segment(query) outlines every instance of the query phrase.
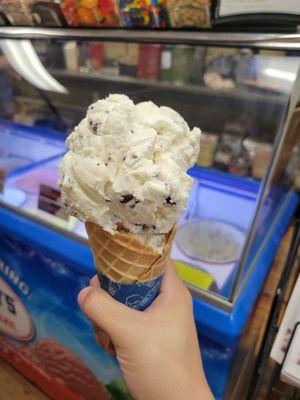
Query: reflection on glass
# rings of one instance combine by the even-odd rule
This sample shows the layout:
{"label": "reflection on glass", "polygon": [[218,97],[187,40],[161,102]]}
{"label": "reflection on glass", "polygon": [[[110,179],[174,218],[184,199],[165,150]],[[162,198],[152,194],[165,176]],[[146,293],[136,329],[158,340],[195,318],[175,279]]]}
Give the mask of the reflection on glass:
{"label": "reflection on glass", "polygon": [[20,76],[39,89],[48,91],[52,91],[62,93],[67,93],[66,89],[49,74],[42,64],[35,50],[30,41],[26,40],[9,40],[5,39],[0,41],[0,48],[10,64]]}
{"label": "reflection on glass", "polygon": [[254,268],[254,262],[261,250],[268,235],[277,231],[278,238],[282,234],[280,225],[275,226],[277,220],[284,211],[286,207],[295,207],[298,201],[292,190],[294,186],[295,178],[290,175],[289,163],[299,163],[299,158],[297,161],[293,160],[293,149],[297,154],[297,149],[300,139],[300,108],[295,108],[297,104],[298,100],[300,84],[300,73],[294,74],[294,86],[290,96],[290,100],[286,107],[285,119],[281,121],[281,126],[279,126],[279,133],[275,140],[271,163],[268,163],[268,169],[263,180],[258,198],[255,215],[252,222],[243,256],[244,262],[242,267],[238,272],[238,278],[235,283],[232,294],[232,299],[236,299],[248,276]]}

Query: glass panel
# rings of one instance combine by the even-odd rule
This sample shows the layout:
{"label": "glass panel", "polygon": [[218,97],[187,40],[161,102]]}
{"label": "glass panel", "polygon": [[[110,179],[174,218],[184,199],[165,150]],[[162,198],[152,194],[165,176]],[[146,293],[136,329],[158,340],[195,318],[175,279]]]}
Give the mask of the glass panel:
{"label": "glass panel", "polygon": [[[284,117],[299,60],[295,54],[278,51],[262,51],[247,49],[190,46],[62,40],[0,40],[0,77],[0,155],[7,154],[7,145],[16,152],[17,142],[14,138],[18,132],[33,136],[41,148],[38,152],[40,158],[28,161],[26,171],[17,165],[13,174],[2,168],[2,181],[5,185],[1,200],[12,206],[17,206],[34,216],[65,231],[85,236],[83,226],[71,218],[67,218],[57,202],[59,197],[56,186],[57,166],[65,149],[62,143],[66,134],[84,117],[89,104],[112,93],[125,93],[136,102],[148,100],[172,107],[184,117],[190,126],[198,126],[202,129],[201,150],[197,166],[189,171],[196,181],[186,210],[180,218],[172,252],[179,274],[196,292],[209,291],[230,300],[239,269],[245,261],[241,259],[256,209],[260,184],[270,160],[277,132]],[[34,149],[37,145],[26,144],[27,148]],[[269,212],[274,212],[274,200]],[[288,157],[292,150],[287,147]],[[262,221],[259,226],[266,227]],[[276,197],[273,190],[272,199]]]}
{"label": "glass panel", "polygon": [[[233,300],[237,298],[239,292],[246,282],[247,278],[252,271],[255,265],[255,258],[259,253],[264,245],[264,240],[269,234],[280,231],[281,227],[277,220],[284,217],[289,214],[289,208],[293,208],[298,201],[298,196],[294,193],[300,188],[296,185],[299,180],[300,159],[299,155],[300,133],[300,107],[296,107],[299,98],[300,84],[300,80],[299,67],[300,63],[297,58],[294,67],[296,68],[290,70],[288,78],[293,85],[290,101],[287,107],[285,118],[281,121],[281,125],[274,146],[272,161],[269,167],[262,185],[255,215],[249,235],[247,245],[244,250],[244,262],[239,271],[239,276],[237,280],[232,294]],[[284,72],[278,69],[277,74],[284,76]]]}

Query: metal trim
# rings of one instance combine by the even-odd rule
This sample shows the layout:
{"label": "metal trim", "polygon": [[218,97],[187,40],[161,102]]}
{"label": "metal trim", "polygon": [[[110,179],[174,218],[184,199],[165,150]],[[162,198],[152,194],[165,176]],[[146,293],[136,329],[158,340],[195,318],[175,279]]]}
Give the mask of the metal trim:
{"label": "metal trim", "polygon": [[209,304],[214,306],[227,312],[231,312],[234,306],[234,303],[229,301],[224,297],[220,296],[218,293],[196,287],[186,282],[184,282],[184,283],[190,291],[193,297],[198,300],[200,299],[205,301]]}
{"label": "metal trim", "polygon": [[91,40],[113,41],[134,42],[146,42],[174,44],[181,44],[222,46],[249,47],[270,49],[293,50],[300,50],[300,34],[275,34],[253,33],[238,33],[207,31],[169,30],[115,29],[57,28],[23,27],[0,27],[0,38],[5,39],[68,39]]}
{"label": "metal trim", "polygon": [[[238,299],[241,293],[246,285],[248,281],[249,277],[253,271],[254,268],[266,245],[269,240],[271,235],[274,231],[275,228],[285,209],[285,206],[288,202],[292,193],[293,192],[288,192],[288,193],[277,215],[274,219],[271,226],[264,239],[260,246],[260,247],[248,268],[248,270],[245,276],[242,281],[237,276],[236,281],[236,287],[232,294],[232,298],[228,300],[233,302],[231,303],[234,305]],[[243,271],[243,268],[240,269]],[[240,285],[238,284],[241,283]]]}
{"label": "metal trim", "polygon": [[[245,285],[249,275],[252,271],[254,267],[253,261],[249,267],[247,275],[243,278],[243,282],[241,282],[244,269],[244,262],[249,255],[250,249],[253,244],[255,238],[257,227],[261,214],[262,207],[268,195],[269,189],[272,183],[274,169],[276,168],[277,162],[280,154],[283,148],[284,142],[293,117],[293,113],[297,105],[299,97],[300,79],[300,68],[298,68],[297,75],[293,85],[292,91],[290,95],[289,102],[286,108],[281,127],[279,126],[275,139],[272,155],[269,166],[262,181],[255,209],[255,214],[249,228],[247,238],[240,260],[241,260],[234,284],[232,288],[231,295],[229,299],[230,302],[234,302],[238,298],[239,294]],[[272,230],[275,222],[278,218],[275,219],[270,230]],[[254,260],[256,260],[255,256]]]}

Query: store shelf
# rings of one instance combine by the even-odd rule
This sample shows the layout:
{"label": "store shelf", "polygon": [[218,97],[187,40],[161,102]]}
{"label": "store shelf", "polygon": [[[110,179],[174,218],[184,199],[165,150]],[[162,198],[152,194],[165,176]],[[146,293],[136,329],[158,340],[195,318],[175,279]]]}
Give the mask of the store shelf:
{"label": "store shelf", "polygon": [[94,39],[106,41],[148,42],[186,44],[202,44],[218,46],[223,46],[246,47],[289,50],[300,50],[300,34],[290,34],[286,35],[282,34],[246,33],[235,33],[206,31],[172,30],[114,29],[60,28],[19,27],[0,27],[0,38],[25,39],[58,38],[61,39]]}
{"label": "store shelf", "polygon": [[246,100],[250,101],[259,102],[283,103],[287,98],[284,94],[276,92],[276,96],[274,99],[274,91],[256,88],[235,87],[232,89],[218,89],[216,90],[208,87],[189,84],[185,83],[181,84],[174,82],[153,81],[124,76],[115,76],[113,77],[91,72],[72,72],[67,70],[49,69],[49,73],[59,80],[60,79],[75,79],[93,81],[100,81],[110,83],[118,83],[121,85],[127,84],[140,87],[145,87],[160,90],[170,90],[177,92],[193,95],[197,95],[221,98]]}

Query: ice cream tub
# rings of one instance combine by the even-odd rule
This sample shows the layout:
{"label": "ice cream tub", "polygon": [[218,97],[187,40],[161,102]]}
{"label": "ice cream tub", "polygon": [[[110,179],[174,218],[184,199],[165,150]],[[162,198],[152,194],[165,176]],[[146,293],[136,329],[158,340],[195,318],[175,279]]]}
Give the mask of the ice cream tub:
{"label": "ice cream tub", "polygon": [[116,300],[128,306],[137,310],[142,311],[146,309],[154,300],[158,294],[162,279],[163,275],[153,280],[141,283],[131,284],[124,284],[110,280],[109,278],[98,271],[98,275],[100,282],[101,287],[108,293]]}

